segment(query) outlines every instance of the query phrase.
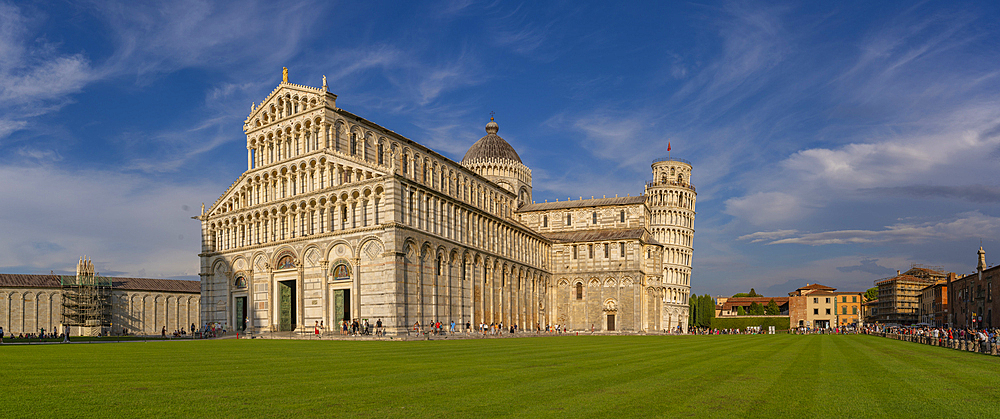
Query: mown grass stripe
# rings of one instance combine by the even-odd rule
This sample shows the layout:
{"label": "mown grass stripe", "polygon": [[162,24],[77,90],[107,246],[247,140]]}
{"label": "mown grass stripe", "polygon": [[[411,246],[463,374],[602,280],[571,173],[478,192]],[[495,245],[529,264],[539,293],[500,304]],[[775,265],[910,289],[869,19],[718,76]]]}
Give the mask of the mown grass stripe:
{"label": "mown grass stripe", "polygon": [[720,417],[799,417],[1000,416],[995,400],[1000,393],[1000,358],[868,336],[810,335],[762,335],[754,336],[566,336],[520,339],[489,339],[403,342],[237,340],[36,346],[0,346],[0,417],[91,416],[221,417],[226,416],[468,417],[673,416]]}

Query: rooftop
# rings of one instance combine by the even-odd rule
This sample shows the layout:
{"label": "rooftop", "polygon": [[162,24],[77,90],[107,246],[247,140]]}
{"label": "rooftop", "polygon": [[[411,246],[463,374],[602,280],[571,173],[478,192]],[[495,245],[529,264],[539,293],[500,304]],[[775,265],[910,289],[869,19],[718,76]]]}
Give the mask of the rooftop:
{"label": "rooftop", "polygon": [[543,236],[555,243],[584,242],[610,241],[621,240],[641,240],[651,244],[659,244],[651,236],[646,234],[645,228],[627,228],[625,229],[604,229],[582,230],[542,233]]}
{"label": "rooftop", "polygon": [[519,208],[517,212],[525,212],[564,209],[609,206],[632,205],[645,203],[646,198],[640,195],[632,197],[594,198],[590,199],[570,200],[558,202],[548,202],[527,204]]}
{"label": "rooftop", "polygon": [[512,160],[522,164],[519,156],[512,146],[497,134],[498,130],[498,125],[491,116],[491,120],[486,126],[486,130],[488,134],[473,144],[462,159],[462,164],[472,163],[482,160]]}
{"label": "rooftop", "polygon": [[[201,293],[201,285],[200,281],[141,278],[131,278],[111,277],[113,289],[146,291]],[[61,288],[60,275],[16,274],[0,274],[0,288]]]}

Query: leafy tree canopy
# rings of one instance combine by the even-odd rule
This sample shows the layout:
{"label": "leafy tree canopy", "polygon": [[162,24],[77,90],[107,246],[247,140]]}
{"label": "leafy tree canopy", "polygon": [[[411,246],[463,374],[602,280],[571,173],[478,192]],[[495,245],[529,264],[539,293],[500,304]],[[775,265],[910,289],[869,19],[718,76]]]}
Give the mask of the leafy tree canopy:
{"label": "leafy tree canopy", "polygon": [[771,299],[765,309],[765,314],[770,315],[780,315],[780,308],[777,304],[774,299]]}
{"label": "leafy tree canopy", "polygon": [[870,301],[874,300],[878,298],[878,289],[877,287],[873,287],[868,289],[864,295],[865,301]]}
{"label": "leafy tree canopy", "polygon": [[751,297],[763,297],[763,296],[755,292],[755,291],[752,287],[748,293],[738,293],[732,296],[732,298]]}

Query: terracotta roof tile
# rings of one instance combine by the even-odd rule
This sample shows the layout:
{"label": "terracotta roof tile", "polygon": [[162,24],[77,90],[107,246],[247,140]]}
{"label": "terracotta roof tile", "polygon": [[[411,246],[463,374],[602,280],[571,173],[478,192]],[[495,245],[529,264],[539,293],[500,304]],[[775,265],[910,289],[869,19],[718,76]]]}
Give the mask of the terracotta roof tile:
{"label": "terracotta roof tile", "polygon": [[597,207],[604,206],[632,205],[645,203],[646,197],[641,196],[629,197],[599,198],[595,199],[586,199],[571,201],[536,203],[521,206],[517,211],[524,212],[575,208]]}
{"label": "terracotta roof tile", "polygon": [[[199,281],[143,278],[130,278],[112,277],[113,289],[131,290],[194,293],[200,293],[201,286]],[[5,288],[61,288],[59,276],[53,275],[18,274],[0,274],[0,287]]]}
{"label": "terracotta roof tile", "polygon": [[619,240],[640,240],[652,244],[659,244],[652,236],[647,234],[645,228],[630,228],[626,229],[606,229],[580,230],[546,233],[542,233],[543,236],[556,243],[581,242],[612,241]]}
{"label": "terracotta roof tile", "polygon": [[806,286],[798,288],[799,290],[804,289],[824,290],[828,290],[832,291],[837,289],[835,288],[826,286],[819,284],[811,284]]}

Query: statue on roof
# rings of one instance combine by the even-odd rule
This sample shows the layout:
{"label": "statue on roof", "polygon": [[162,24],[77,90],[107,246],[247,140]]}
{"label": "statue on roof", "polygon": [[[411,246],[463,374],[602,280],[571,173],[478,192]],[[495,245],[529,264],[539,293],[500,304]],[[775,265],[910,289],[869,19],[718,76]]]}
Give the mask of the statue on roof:
{"label": "statue on roof", "polygon": [[282,81],[283,83],[287,83],[288,81],[288,72],[287,67],[283,67],[282,77]]}

